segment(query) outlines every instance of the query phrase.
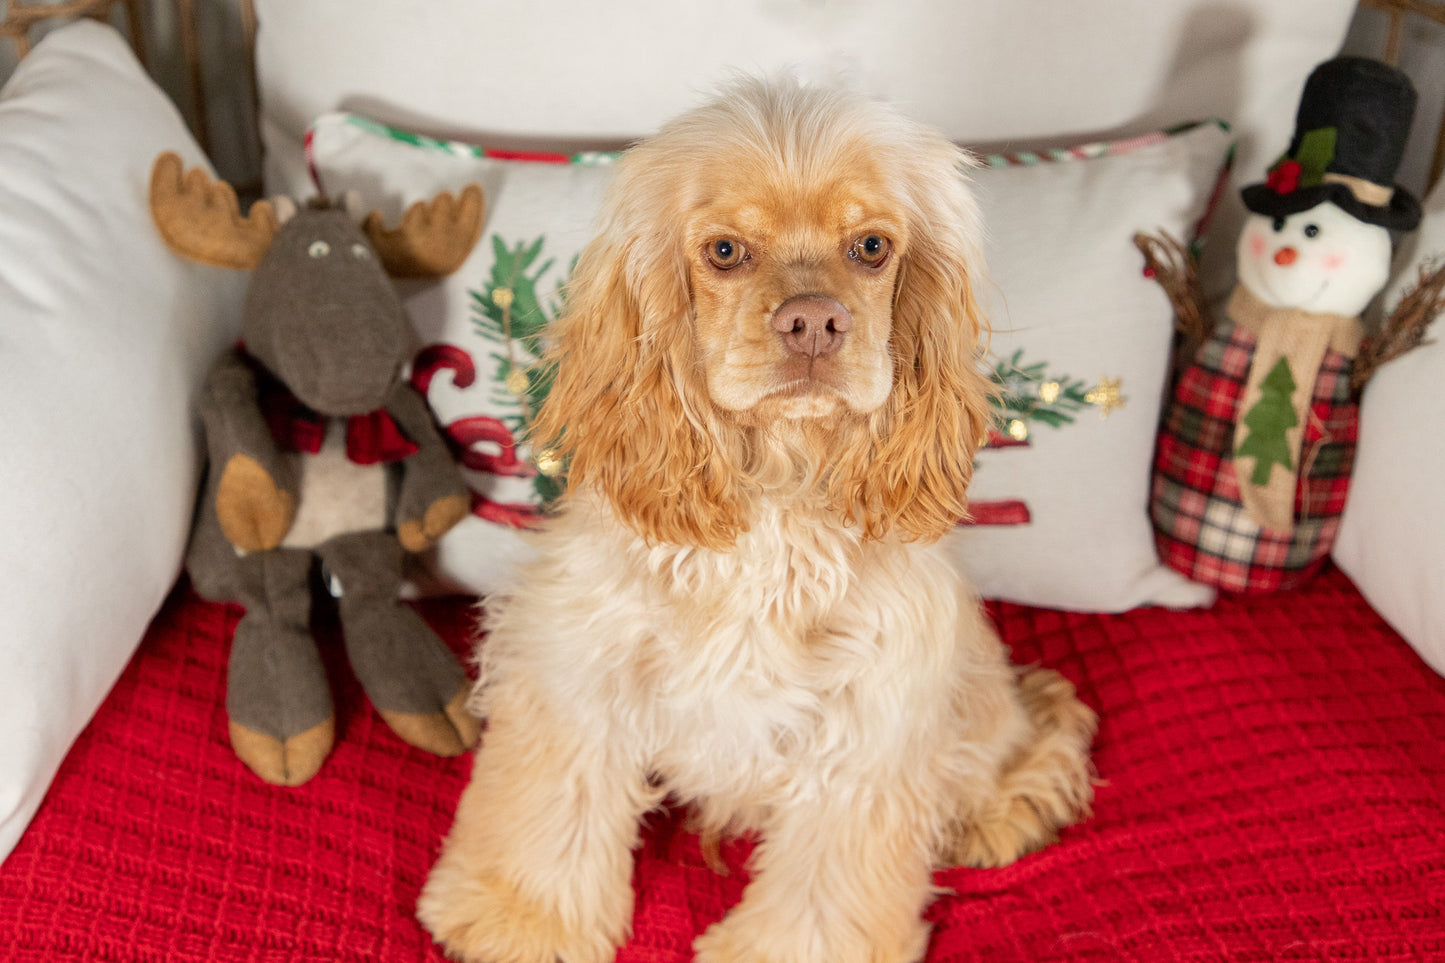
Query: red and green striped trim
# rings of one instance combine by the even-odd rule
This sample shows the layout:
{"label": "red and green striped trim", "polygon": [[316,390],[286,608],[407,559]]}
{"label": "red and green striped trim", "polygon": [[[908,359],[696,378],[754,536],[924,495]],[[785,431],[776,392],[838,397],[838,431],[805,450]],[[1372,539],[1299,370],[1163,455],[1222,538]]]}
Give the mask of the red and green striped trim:
{"label": "red and green striped trim", "polygon": [[[431,137],[354,114],[340,114],[343,122],[374,135],[429,150],[436,150],[456,155],[503,160],[596,166],[610,165],[622,155],[616,151],[592,151],[572,153],[511,151],[485,147],[464,142]],[[1122,155],[1160,143],[1203,124],[1214,123],[1227,132],[1228,124],[1216,118],[1129,138],[1096,142],[1064,148],[1035,151],[1022,151],[977,155],[983,165],[990,168],[1018,167]],[[309,160],[314,126],[307,134],[306,143]]]}
{"label": "red and green striped trim", "polygon": [[[611,164],[620,156],[620,152],[592,151],[572,153],[504,150],[483,147],[465,142],[431,137],[354,114],[343,114],[339,117],[345,124],[375,135],[424,149],[444,152],[458,156],[467,156],[500,160],[521,161],[589,166],[605,166]],[[307,134],[308,156],[314,126]]]}

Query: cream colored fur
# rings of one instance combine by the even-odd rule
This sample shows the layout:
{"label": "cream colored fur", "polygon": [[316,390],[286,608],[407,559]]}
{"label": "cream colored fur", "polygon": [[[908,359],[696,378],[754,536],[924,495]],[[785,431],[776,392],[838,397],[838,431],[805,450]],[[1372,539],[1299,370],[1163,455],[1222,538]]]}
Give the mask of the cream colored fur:
{"label": "cream colored fur", "polygon": [[[476,707],[488,726],[453,827],[419,901],[419,917],[453,958],[490,963],[606,963],[630,931],[632,859],[642,816],[667,798],[692,809],[705,836],[752,831],[759,837],[742,903],[696,942],[701,963],[904,963],[922,958],[929,934],[920,914],[933,894],[932,870],[954,861],[997,866],[1047,842],[1091,802],[1088,755],[1095,719],[1056,673],[1015,670],[968,588],[933,542],[961,513],[969,463],[986,415],[986,389],[973,366],[978,324],[969,285],[978,231],[957,150],[873,104],[823,92],[745,84],[637,150],[625,162],[600,238],[583,260],[558,334],[559,376],[547,419],[566,422],[573,487],[511,595],[489,602]],[[789,294],[827,294],[848,305],[856,326],[827,370],[798,379],[798,365],[759,327]],[[678,277],[636,276],[616,287],[614,258],[639,257],[622,224],[641,190],[653,197],[653,218],[644,263]],[[720,230],[756,254],[748,275],[719,270],[699,254]],[[588,417],[628,418],[627,394],[643,409],[628,439],[590,451]],[[862,266],[848,253],[858,232],[886,232],[894,259]],[[693,169],[731,175],[721,187],[701,173],[644,187],[648,175],[690,153]],[[646,431],[672,433],[667,452],[627,447]],[[909,157],[890,163],[889,144]],[[919,197],[943,198],[931,212]]]}

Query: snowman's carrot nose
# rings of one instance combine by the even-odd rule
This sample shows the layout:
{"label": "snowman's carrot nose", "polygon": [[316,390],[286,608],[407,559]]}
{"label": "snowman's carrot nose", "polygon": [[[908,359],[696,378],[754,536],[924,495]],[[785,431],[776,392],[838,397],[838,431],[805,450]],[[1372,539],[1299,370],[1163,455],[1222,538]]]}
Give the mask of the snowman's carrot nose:
{"label": "snowman's carrot nose", "polygon": [[1298,253],[1296,249],[1292,247],[1283,247],[1275,252],[1273,259],[1277,265],[1284,266],[1289,266],[1297,259]]}

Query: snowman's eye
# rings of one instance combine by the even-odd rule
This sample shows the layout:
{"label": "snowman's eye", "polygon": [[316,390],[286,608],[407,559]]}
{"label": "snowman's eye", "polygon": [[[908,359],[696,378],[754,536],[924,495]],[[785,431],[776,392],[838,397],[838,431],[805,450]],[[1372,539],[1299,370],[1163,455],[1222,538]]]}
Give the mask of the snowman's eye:
{"label": "snowman's eye", "polygon": [[1306,225],[1303,230],[1305,237],[1313,239],[1319,235],[1321,231],[1317,225],[1312,223]]}
{"label": "snowman's eye", "polygon": [[1272,226],[1273,231],[1277,233],[1281,232],[1285,225],[1285,219],[1282,217],[1277,217],[1273,219]]}

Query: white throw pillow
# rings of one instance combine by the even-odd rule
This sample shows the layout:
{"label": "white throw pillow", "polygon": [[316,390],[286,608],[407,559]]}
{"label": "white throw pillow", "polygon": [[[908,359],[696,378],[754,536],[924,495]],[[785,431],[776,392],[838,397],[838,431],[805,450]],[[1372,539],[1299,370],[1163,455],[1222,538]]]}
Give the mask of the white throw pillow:
{"label": "white throw pillow", "polygon": [[[1213,594],[1158,565],[1146,511],[1149,470],[1172,333],[1170,307],[1156,284],[1146,279],[1131,236],[1138,230],[1163,230],[1188,238],[1203,215],[1228,148],[1228,133],[1212,122],[1180,132],[1021,157],[995,157],[977,176],[992,282],[981,295],[995,326],[992,347],[1019,405],[1011,444],[981,454],[973,491],[980,525],[957,537],[960,559],[985,596],[1074,609],[1119,610],[1146,603],[1189,605],[1208,602]],[[486,190],[488,213],[482,241],[460,270],[439,284],[414,289],[406,303],[429,348],[417,363],[422,382],[443,427],[468,454],[478,511],[441,540],[437,561],[444,579],[483,594],[497,587],[524,549],[513,529],[494,522],[535,505],[548,478],[531,470],[529,452],[509,450],[534,399],[528,379],[513,375],[528,364],[525,333],[554,314],[573,259],[587,240],[611,170],[595,154],[555,158],[550,162],[507,160],[467,144],[428,138],[347,113],[321,116],[310,131],[311,156],[322,189],[334,197],[351,190],[390,219],[414,201],[476,181]],[[1107,395],[1112,384],[1125,404],[1116,410]]]}
{"label": "white throw pillow", "polygon": [[[1350,490],[1332,556],[1351,578],[1372,605],[1436,671],[1445,674],[1445,443],[1440,442],[1439,428],[1445,421],[1445,322],[1437,317],[1427,334],[1427,344],[1382,367],[1367,384],[1361,403],[1358,447]],[[1445,263],[1445,184],[1443,180],[1428,197],[1420,230],[1402,247],[1394,277],[1381,302],[1391,309],[1418,280],[1421,266]]]}
{"label": "white throw pillow", "polygon": [[1003,433],[1021,446],[994,445],[980,452],[969,497],[977,519],[1000,522],[964,528],[951,538],[957,557],[983,596],[1063,609],[1118,611],[1149,603],[1181,607],[1210,603],[1215,593],[1160,565],[1147,512],[1151,464],[1173,335],[1172,310],[1157,284],[1143,275],[1143,259],[1131,241],[1135,231],[1163,231],[1188,240],[1204,215],[1228,148],[1228,133],[1210,122],[1173,135],[1053,153],[1053,162],[988,169],[977,176],[977,189],[989,239],[986,249],[992,281],[980,298],[994,328],[990,344],[1002,381],[1019,404]]}
{"label": "white throw pillow", "polygon": [[199,457],[189,403],[213,357],[238,329],[242,277],[181,262],[164,248],[147,213],[147,186],[152,159],[162,150],[178,150],[190,166],[206,163],[175,109],[147,77],[121,37],[108,26],[82,21],[48,34],[0,92],[0,445],[0,711],[0,859],[9,853],[33,814],[65,753],[119,675],[179,572],[195,495]]}
{"label": "white throw pillow", "polygon": [[[390,0],[257,0],[257,66],[268,190],[295,194],[306,186],[301,140],[309,123],[324,111],[345,110],[454,139],[510,147],[561,144],[566,150],[619,144],[652,132],[666,119],[697,103],[738,70],[752,74],[792,70],[805,80],[838,84],[899,104],[961,143],[1015,148],[1135,135],[1212,115],[1230,123],[1241,143],[1235,187],[1251,180],[1287,147],[1302,84],[1310,69],[1340,49],[1357,0],[1236,0],[1228,4],[1117,0],[1106,3],[1062,3],[1057,0],[908,0],[878,3],[735,0],[725,6],[669,0],[617,0],[607,3],[506,4],[459,0],[400,3]],[[1216,229],[1232,246],[1244,209],[1233,189],[1225,195]],[[1218,293],[1227,293],[1233,279],[1232,247],[1210,258]]]}

